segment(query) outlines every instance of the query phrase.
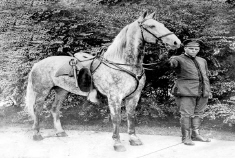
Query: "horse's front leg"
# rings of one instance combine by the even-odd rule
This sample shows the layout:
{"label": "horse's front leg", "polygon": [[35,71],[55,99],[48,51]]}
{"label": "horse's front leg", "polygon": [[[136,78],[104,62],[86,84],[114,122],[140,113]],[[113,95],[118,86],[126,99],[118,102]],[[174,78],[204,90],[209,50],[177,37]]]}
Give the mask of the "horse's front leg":
{"label": "horse's front leg", "polygon": [[138,103],[138,102],[140,95],[141,94],[137,95],[131,98],[127,98],[124,102],[125,108],[126,106],[127,118],[128,128],[128,132],[130,139],[129,138],[130,145],[134,146],[138,146],[143,144],[140,139],[136,136],[135,127],[135,109]]}
{"label": "horse's front leg", "polygon": [[111,116],[112,121],[113,125],[113,134],[112,138],[114,139],[114,150],[119,152],[123,152],[127,150],[126,149],[122,143],[121,144],[119,132],[119,128],[121,121],[121,104],[122,100],[120,99],[114,98],[116,97],[109,97],[108,100]]}

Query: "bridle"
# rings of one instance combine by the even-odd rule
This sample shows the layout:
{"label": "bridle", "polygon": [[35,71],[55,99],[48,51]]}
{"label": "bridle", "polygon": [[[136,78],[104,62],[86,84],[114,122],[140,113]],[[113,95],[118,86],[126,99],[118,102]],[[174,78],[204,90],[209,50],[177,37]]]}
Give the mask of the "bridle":
{"label": "bridle", "polygon": [[142,40],[143,38],[143,43],[147,43],[145,39],[144,40],[143,30],[144,30],[153,36],[158,40],[162,41],[162,38],[173,34],[175,33],[171,32],[165,34],[158,37],[154,34],[148,30],[148,29],[143,26],[143,23],[149,19],[145,19],[144,21],[140,22],[138,22],[139,26],[141,30]]}
{"label": "bridle", "polygon": [[[163,43],[162,38],[173,34],[175,33],[171,32],[164,34],[160,36],[159,37],[154,34],[146,28],[144,27],[143,23],[147,21],[148,20],[150,19],[145,19],[141,22],[138,22],[138,24],[141,30],[141,34],[143,42],[143,45],[145,45],[145,43],[149,43],[145,41],[147,40],[145,40],[143,32],[145,31],[152,35],[154,37],[159,41],[165,46]],[[143,62],[143,65],[155,65],[159,63],[155,63],[145,64]],[[144,68],[148,70],[154,70],[152,69]]]}

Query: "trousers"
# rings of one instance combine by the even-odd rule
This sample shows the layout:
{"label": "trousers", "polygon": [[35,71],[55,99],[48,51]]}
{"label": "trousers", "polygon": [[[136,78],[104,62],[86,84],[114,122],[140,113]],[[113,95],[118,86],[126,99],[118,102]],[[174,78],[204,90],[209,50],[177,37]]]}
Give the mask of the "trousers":
{"label": "trousers", "polygon": [[208,99],[208,97],[194,97],[182,96],[180,97],[175,97],[175,101],[178,107],[179,107],[179,111],[181,115],[181,119],[183,117],[193,117],[197,116],[201,118],[203,118],[203,116],[204,112],[207,107]]}

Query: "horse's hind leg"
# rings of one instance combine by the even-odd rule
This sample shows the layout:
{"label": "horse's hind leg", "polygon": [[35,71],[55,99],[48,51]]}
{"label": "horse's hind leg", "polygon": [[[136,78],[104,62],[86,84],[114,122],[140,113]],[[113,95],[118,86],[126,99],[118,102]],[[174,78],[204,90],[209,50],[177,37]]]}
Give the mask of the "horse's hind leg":
{"label": "horse's hind leg", "polygon": [[32,127],[34,131],[35,131],[33,136],[33,140],[39,141],[43,139],[43,138],[40,133],[40,129],[39,125],[40,121],[40,114],[43,108],[43,102],[41,102],[41,103],[37,101],[35,105],[37,106],[34,107],[34,111],[33,118],[34,122],[33,127]]}
{"label": "horse's hind leg", "polygon": [[142,143],[140,139],[136,136],[135,127],[135,109],[138,103],[138,102],[140,95],[137,95],[131,98],[127,98],[124,102],[125,108],[126,106],[127,118],[128,128],[128,132],[130,139],[129,138],[130,145],[134,146],[138,146],[143,144]]}
{"label": "horse's hind leg", "polygon": [[54,123],[54,126],[56,130],[56,135],[60,137],[64,137],[67,136],[67,135],[63,129],[62,128],[60,120],[60,109],[64,100],[66,99],[68,93],[69,92],[61,88],[57,87],[56,87],[52,89],[55,91],[55,98],[53,103],[52,106],[51,110],[50,110],[52,114]]}
{"label": "horse's hind leg", "polygon": [[33,130],[35,131],[33,136],[33,140],[34,140],[38,141],[43,139],[43,138],[40,133],[40,125],[39,127],[40,119],[40,114],[42,111],[44,102],[47,96],[47,95],[44,94],[49,94],[50,90],[46,90],[44,91],[42,92],[44,93],[35,93],[36,101],[34,105],[31,106],[33,106],[33,110],[32,115],[34,122],[33,126]]}

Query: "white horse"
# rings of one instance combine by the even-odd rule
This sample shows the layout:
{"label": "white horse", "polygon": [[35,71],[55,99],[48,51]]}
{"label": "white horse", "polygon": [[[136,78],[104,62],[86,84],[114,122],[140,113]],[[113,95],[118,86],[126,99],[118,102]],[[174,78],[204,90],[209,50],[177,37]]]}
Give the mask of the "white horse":
{"label": "white horse", "polygon": [[[94,87],[93,92],[97,90],[108,98],[108,106],[109,106],[114,129],[112,138],[114,139],[114,149],[117,151],[124,151],[126,150],[120,140],[119,127],[121,120],[121,104],[126,107],[128,127],[128,133],[130,137],[130,144],[134,146],[142,145],[141,140],[136,136],[134,120],[135,118],[135,109],[139,100],[146,79],[142,65],[144,56],[145,55],[143,49],[145,43],[157,43],[160,39],[167,49],[176,49],[180,47],[181,41],[161,23],[153,19],[155,13],[148,15],[146,11],[137,20],[123,28],[103,55],[94,59],[91,66],[92,75]],[[56,77],[55,72],[65,63],[74,57],[64,56],[53,56],[42,60],[35,64],[29,74],[26,101],[26,105],[34,120],[33,128],[35,131],[33,138],[35,140],[39,140],[43,139],[39,131],[39,115],[42,109],[43,102],[52,89],[56,92],[55,98],[52,104],[51,112],[54,120],[54,125],[56,129],[57,136],[67,136],[60,123],[59,112],[62,102],[67,96],[68,92],[84,96],[88,96],[89,92],[85,92],[76,87],[74,78],[65,75]],[[82,59],[78,54],[76,57],[80,60]]]}

